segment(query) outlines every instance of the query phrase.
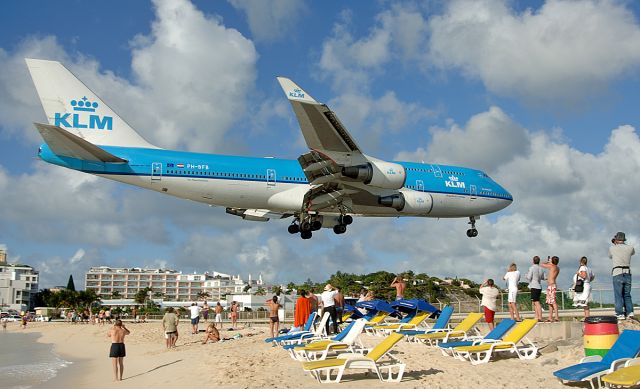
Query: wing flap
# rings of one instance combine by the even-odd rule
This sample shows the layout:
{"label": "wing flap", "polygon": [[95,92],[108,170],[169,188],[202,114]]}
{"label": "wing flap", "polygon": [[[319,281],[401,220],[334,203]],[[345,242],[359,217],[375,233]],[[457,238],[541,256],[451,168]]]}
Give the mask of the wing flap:
{"label": "wing flap", "polygon": [[310,149],[318,149],[336,152],[361,152],[356,142],[333,112],[325,105],[319,103],[315,100],[291,80],[284,77],[278,77],[278,81],[290,102],[296,115],[305,140]]}
{"label": "wing flap", "polygon": [[87,141],[65,130],[58,126],[39,123],[34,123],[44,140],[52,151],[57,155],[80,159],[86,161],[117,163],[125,163],[128,161],[118,157]]}

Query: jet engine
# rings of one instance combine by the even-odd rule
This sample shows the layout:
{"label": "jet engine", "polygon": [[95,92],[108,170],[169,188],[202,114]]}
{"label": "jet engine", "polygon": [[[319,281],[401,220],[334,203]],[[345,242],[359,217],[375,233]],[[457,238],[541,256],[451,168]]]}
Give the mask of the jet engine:
{"label": "jet engine", "polygon": [[406,172],[403,166],[394,163],[379,161],[374,161],[361,165],[342,167],[342,175],[349,178],[356,180],[375,187],[386,189],[399,189],[403,187],[406,179]]}
{"label": "jet engine", "polygon": [[410,190],[403,190],[396,194],[387,196],[382,196],[378,198],[378,202],[380,205],[393,208],[400,212],[411,214],[427,214],[433,209],[433,199],[429,193]]}

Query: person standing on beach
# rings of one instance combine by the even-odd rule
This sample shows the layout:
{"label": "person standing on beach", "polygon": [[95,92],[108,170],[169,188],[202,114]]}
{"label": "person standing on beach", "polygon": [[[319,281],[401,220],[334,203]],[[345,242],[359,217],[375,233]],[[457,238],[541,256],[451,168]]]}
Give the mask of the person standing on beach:
{"label": "person standing on beach", "polygon": [[163,317],[162,322],[163,329],[165,334],[166,344],[167,349],[176,347],[176,343],[178,336],[178,329],[179,319],[175,312],[173,307],[168,307]]}
{"label": "person standing on beach", "polygon": [[[595,277],[592,271],[587,267],[588,260],[586,256],[582,256],[579,263],[579,268],[574,276],[574,288],[573,305],[576,307],[582,307],[584,311],[584,316],[585,318],[590,316],[590,310],[588,304],[591,292],[591,283]],[[577,287],[579,279],[582,283],[582,289],[580,292]]]}
{"label": "person standing on beach", "polygon": [[[322,303],[322,313],[324,316],[325,312],[329,312],[331,321],[333,324],[334,333],[337,334],[338,332],[337,314],[335,304],[335,297],[337,293],[331,284],[327,284],[324,289],[324,291],[321,295]],[[326,334],[329,335],[330,333],[330,324],[327,320],[325,328]]]}
{"label": "person standing on beach", "polygon": [[216,323],[220,325],[220,329],[222,329],[222,313],[224,309],[223,308],[220,302],[218,301],[216,306],[214,310],[215,312],[215,320],[214,318],[215,323]]}
{"label": "person standing on beach", "polygon": [[198,334],[198,327],[200,316],[200,307],[195,302],[191,304],[190,311],[190,316],[192,328],[192,334]]}
{"label": "person standing on beach", "polygon": [[281,306],[278,302],[278,297],[274,295],[271,299],[266,301],[266,303],[269,307],[269,311],[271,338],[275,337],[278,333],[279,329],[279,320],[278,311]]}
{"label": "person standing on beach", "polygon": [[207,301],[204,301],[202,308],[202,314],[204,322],[207,323],[209,312],[209,307],[207,303]]}
{"label": "person standing on beach", "polygon": [[493,279],[486,279],[479,288],[479,292],[482,296],[481,304],[484,308],[485,321],[486,321],[488,325],[490,330],[494,330],[495,326],[494,318],[497,304],[496,305],[496,300],[500,293],[499,289],[495,287]]}
{"label": "person standing on beach", "polygon": [[398,274],[394,279],[391,284],[390,287],[394,287],[396,290],[396,300],[400,300],[404,298],[404,293],[406,288],[406,284],[403,278],[402,274]]}
{"label": "person standing on beach", "polygon": [[126,355],[124,339],[125,341],[125,336],[130,334],[130,332],[124,325],[120,319],[116,319],[114,325],[108,333],[107,336],[111,338],[112,342],[110,349],[109,357],[112,359],[112,363],[114,375],[114,381],[121,381],[123,376],[123,359]]}
{"label": "person standing on beach", "polygon": [[633,318],[634,314],[631,296],[631,281],[630,262],[631,258],[635,253],[635,248],[626,244],[626,237],[624,232],[617,232],[612,241],[612,245],[609,249],[609,256],[612,260],[612,270],[615,310],[618,319]]}
{"label": "person standing on beach", "polygon": [[[549,318],[546,322],[559,321],[559,317],[558,306],[556,300],[556,293],[557,289],[556,280],[560,270],[558,265],[559,263],[559,256],[547,257],[547,262],[540,266],[549,270],[547,282],[548,284],[546,292],[546,302],[549,307]],[[554,315],[554,310],[555,312],[555,318]]]}
{"label": "person standing on beach", "polygon": [[318,298],[315,294],[315,290],[314,288],[310,288],[308,295],[309,303],[310,301],[311,311],[313,312],[317,312],[319,303]]}
{"label": "person standing on beach", "polygon": [[345,301],[344,296],[341,291],[340,287],[336,287],[336,292],[337,292],[334,299],[335,301],[337,319],[339,324],[343,323],[342,322],[342,318],[344,311]]}
{"label": "person standing on beach", "polygon": [[517,306],[517,301],[518,283],[520,279],[520,273],[517,269],[517,265],[513,262],[509,267],[508,271],[503,278],[503,279],[507,281],[508,297],[509,312],[512,320],[521,321],[521,320]]}
{"label": "person standing on beach", "polygon": [[309,299],[305,296],[307,296],[307,291],[300,289],[298,292],[298,298],[296,301],[294,316],[294,326],[291,331],[296,331],[302,330],[305,324],[308,319],[311,312],[311,305]]}
{"label": "person standing on beach", "polygon": [[540,265],[540,260],[539,256],[534,256],[532,260],[533,264],[529,269],[525,277],[529,284],[528,286],[530,290],[531,298],[535,314],[535,316],[538,321],[542,321],[542,310],[540,302],[541,292],[542,290],[541,281],[544,280],[544,272]]}
{"label": "person standing on beach", "polygon": [[231,308],[230,306],[231,315],[230,313],[232,323],[232,327],[233,329],[237,329],[237,322],[239,311],[239,307],[236,301],[232,301]]}

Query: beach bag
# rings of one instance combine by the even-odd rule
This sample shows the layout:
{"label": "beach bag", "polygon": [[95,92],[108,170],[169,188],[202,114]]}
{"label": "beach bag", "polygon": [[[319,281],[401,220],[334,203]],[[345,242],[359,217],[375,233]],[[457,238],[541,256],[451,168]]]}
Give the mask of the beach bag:
{"label": "beach bag", "polygon": [[582,278],[578,277],[577,278],[574,287],[574,292],[578,293],[582,293],[584,290],[584,281]]}

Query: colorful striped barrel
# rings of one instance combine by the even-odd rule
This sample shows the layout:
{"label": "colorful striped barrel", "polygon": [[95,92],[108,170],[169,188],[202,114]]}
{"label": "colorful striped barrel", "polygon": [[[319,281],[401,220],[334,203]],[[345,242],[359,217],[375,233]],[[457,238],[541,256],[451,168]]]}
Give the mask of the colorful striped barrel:
{"label": "colorful striped barrel", "polygon": [[619,334],[617,319],[615,316],[592,316],[585,319],[584,323],[584,340],[585,356],[599,355],[604,356],[609,350],[618,338]]}

